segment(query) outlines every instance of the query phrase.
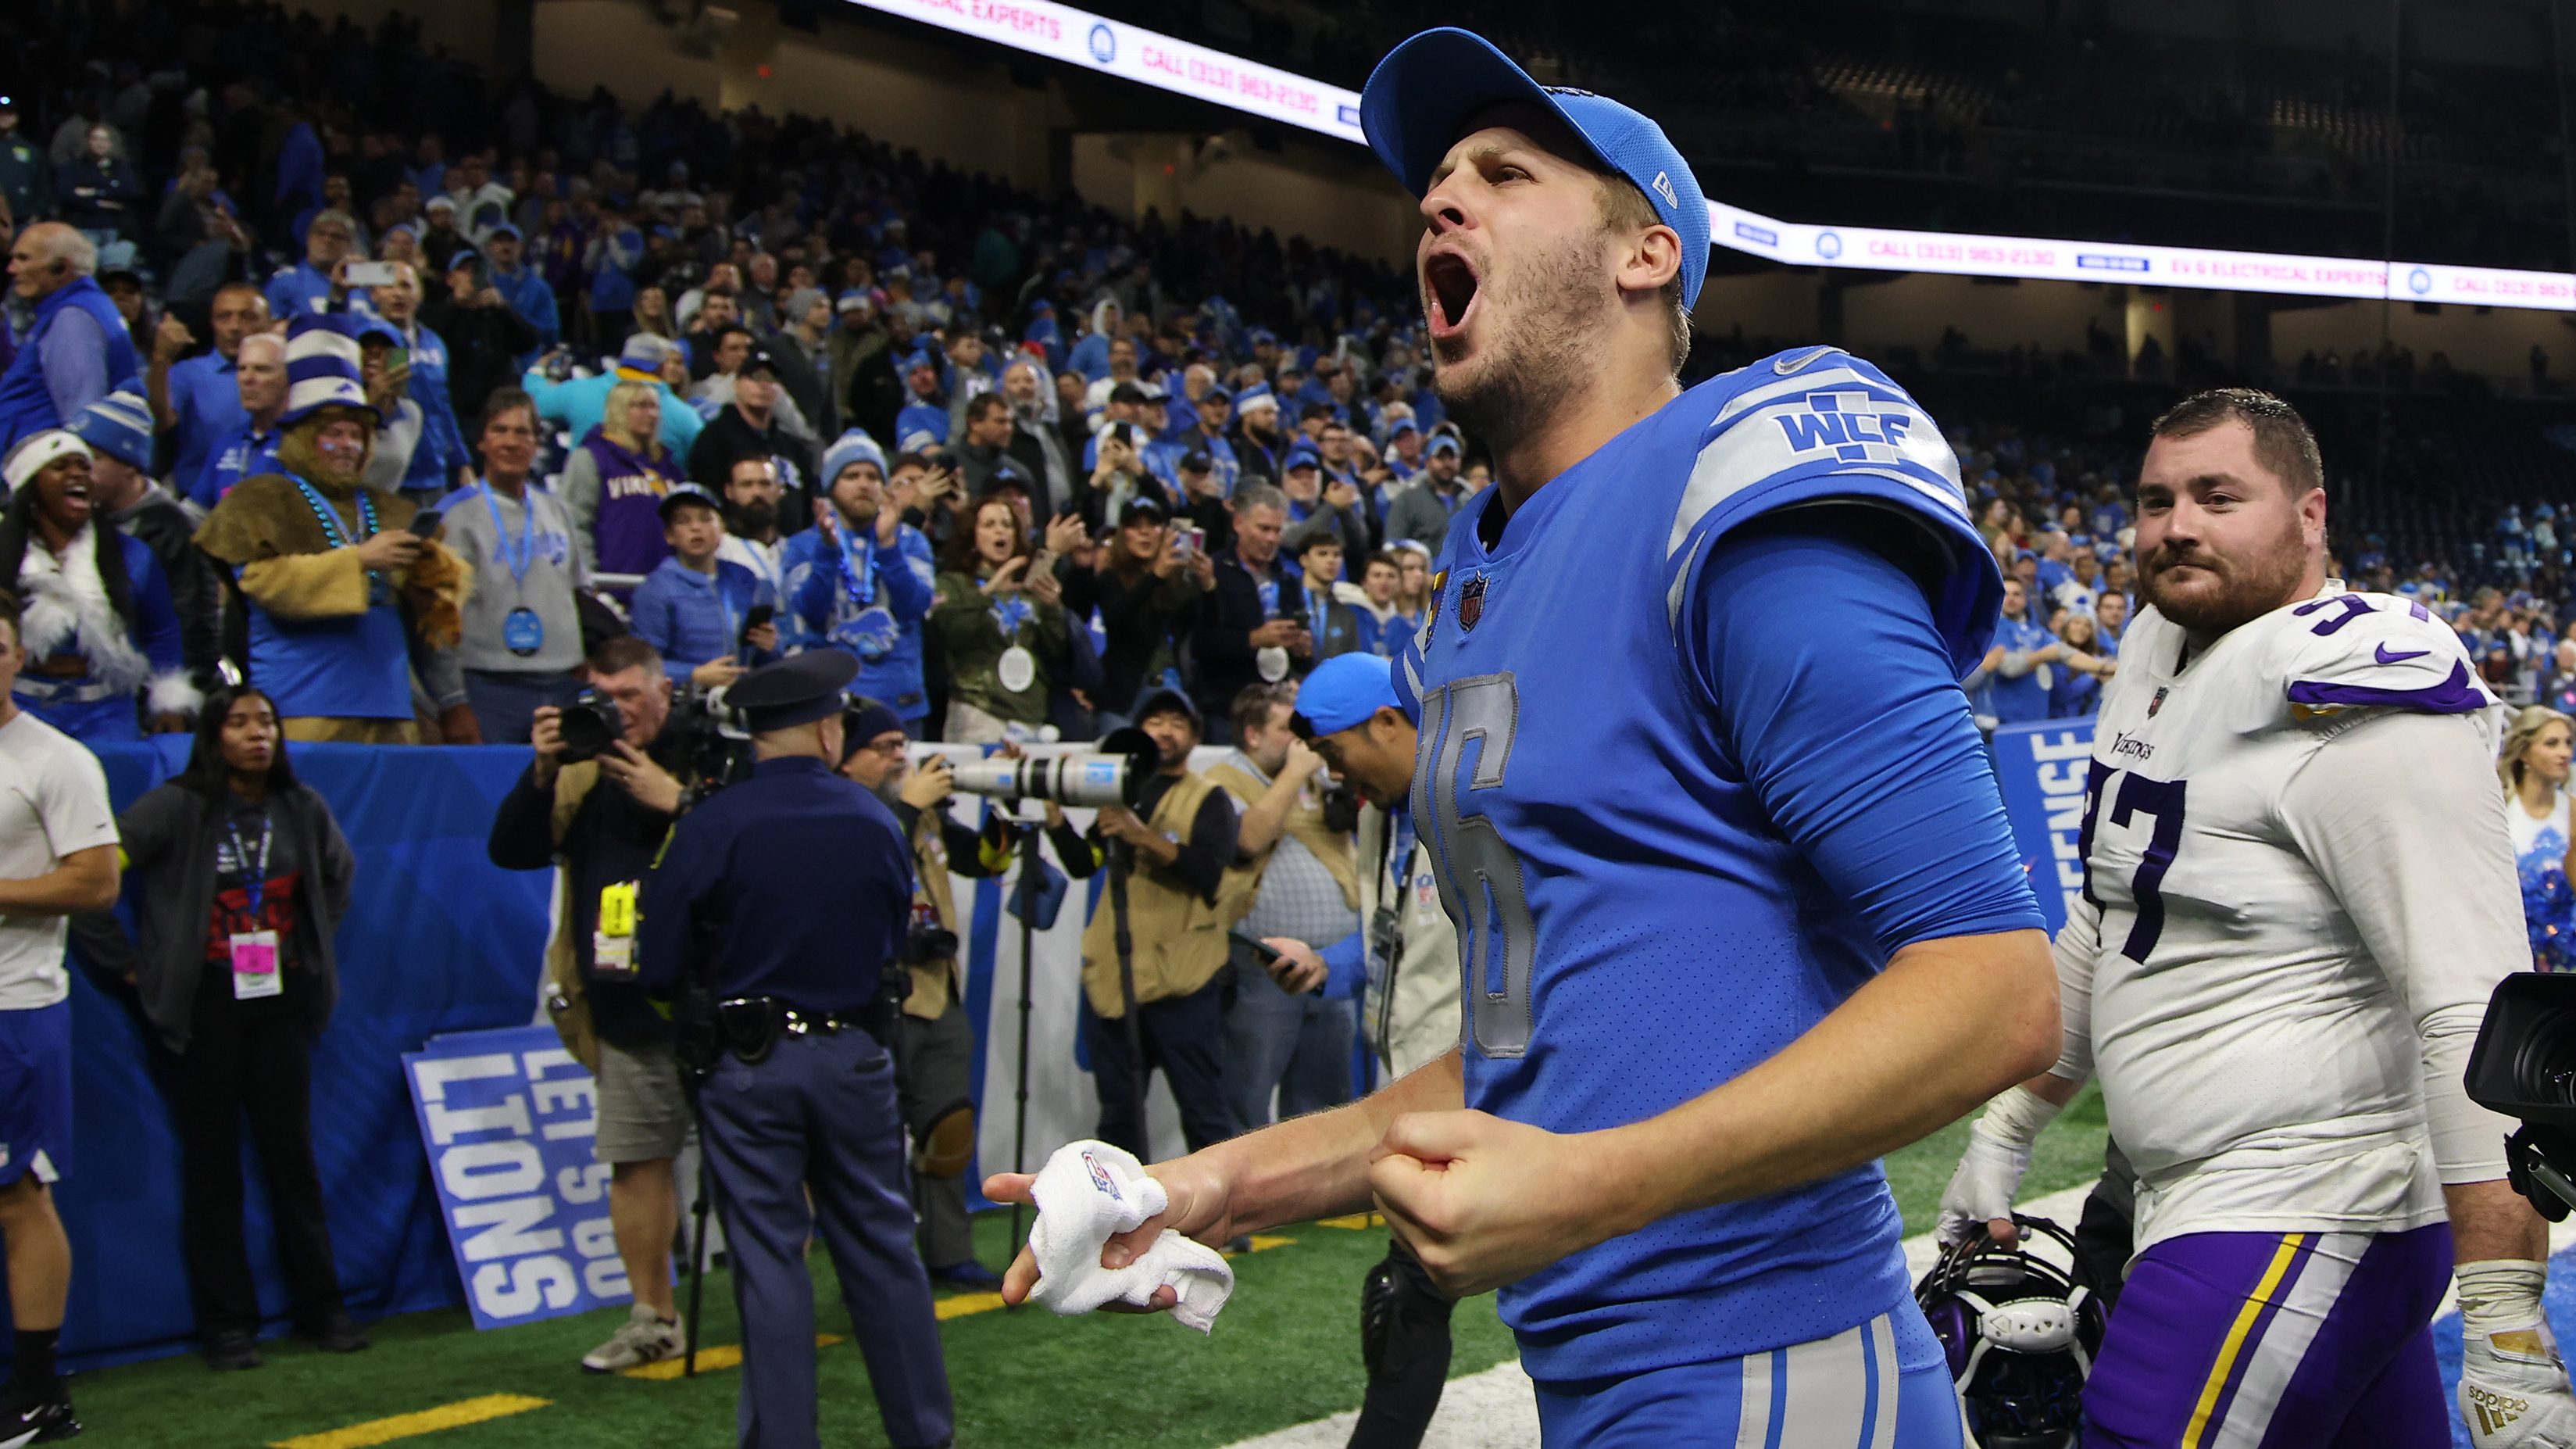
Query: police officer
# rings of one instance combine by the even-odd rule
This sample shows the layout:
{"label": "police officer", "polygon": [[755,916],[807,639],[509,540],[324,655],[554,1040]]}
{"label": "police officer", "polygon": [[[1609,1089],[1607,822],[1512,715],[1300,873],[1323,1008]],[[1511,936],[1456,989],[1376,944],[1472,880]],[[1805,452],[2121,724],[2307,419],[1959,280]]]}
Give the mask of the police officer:
{"label": "police officer", "polygon": [[697,1103],[731,1253],[745,1349],[737,1434],[744,1449],[819,1449],[812,1292],[803,1252],[817,1222],[836,1269],[890,1443],[901,1449],[950,1443],[954,1416],[926,1274],[911,1248],[913,1224],[890,1038],[905,974],[900,964],[911,915],[913,877],[904,838],[887,807],[863,787],[834,775],[854,657],[820,650],[751,671],[729,691],[754,738],[754,771],[682,818],[640,895],[639,982],[654,995],[678,998],[682,1064],[703,1063]]}

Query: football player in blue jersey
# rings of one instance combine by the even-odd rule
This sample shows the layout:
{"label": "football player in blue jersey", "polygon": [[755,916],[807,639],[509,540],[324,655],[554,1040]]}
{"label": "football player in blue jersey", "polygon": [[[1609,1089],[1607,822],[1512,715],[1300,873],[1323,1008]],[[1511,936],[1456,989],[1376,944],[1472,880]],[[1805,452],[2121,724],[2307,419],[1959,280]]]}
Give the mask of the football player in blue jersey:
{"label": "football player in blue jersey", "polygon": [[[1458,512],[1423,629],[1400,650],[1399,689],[1420,712],[1413,809],[1461,943],[1465,1006],[1459,1048],[1369,1098],[1156,1166],[1171,1209],[1103,1250],[1116,1268],[1167,1226],[1205,1241],[1374,1203],[1446,1292],[1501,1290],[1550,1444],[1959,1446],[1960,1413],[1938,1342],[1911,1300],[1895,1207],[1876,1161],[2049,1061],[2059,1029],[2047,946],[1959,680],[1989,644],[2002,591],[1939,428],[1880,371],[1831,347],[1802,348],[1684,391],[1676,383],[1708,254],[1708,210],[1684,161],[1651,120],[1602,96],[1543,88],[1481,38],[1446,28],[1411,38],[1379,64],[1360,107],[1371,145],[1422,204],[1418,272],[1440,402],[1493,456],[1496,482]],[[1017,1302],[1037,1278],[1025,1255],[1005,1283]],[[995,1198],[1026,1199],[1027,1177],[990,1180]]]}

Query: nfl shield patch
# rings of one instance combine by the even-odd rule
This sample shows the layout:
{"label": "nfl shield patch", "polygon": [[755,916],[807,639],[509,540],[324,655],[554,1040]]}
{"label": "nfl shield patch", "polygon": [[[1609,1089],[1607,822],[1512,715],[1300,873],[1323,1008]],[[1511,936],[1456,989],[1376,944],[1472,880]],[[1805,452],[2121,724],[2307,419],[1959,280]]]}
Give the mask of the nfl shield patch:
{"label": "nfl shield patch", "polygon": [[1458,608],[1458,620],[1462,633],[1472,631],[1480,621],[1484,611],[1487,585],[1487,577],[1481,574],[1471,577],[1462,587]]}
{"label": "nfl shield patch", "polygon": [[2146,711],[2148,718],[2154,718],[2168,694],[2170,686],[2159,686],[2155,692]]}

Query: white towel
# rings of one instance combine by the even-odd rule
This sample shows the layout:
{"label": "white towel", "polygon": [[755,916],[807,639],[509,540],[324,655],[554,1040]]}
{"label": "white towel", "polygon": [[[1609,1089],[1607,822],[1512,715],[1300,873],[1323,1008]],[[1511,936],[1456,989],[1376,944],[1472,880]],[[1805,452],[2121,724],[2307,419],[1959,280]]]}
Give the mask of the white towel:
{"label": "white towel", "polygon": [[1028,1241],[1041,1275],[1032,1297],[1061,1316],[1087,1312],[1114,1301],[1147,1307],[1158,1287],[1172,1287],[1179,1297],[1171,1316],[1205,1334],[1233,1290],[1232,1270],[1220,1253],[1169,1228],[1125,1269],[1105,1270],[1099,1257],[1111,1236],[1133,1230],[1168,1207],[1167,1192],[1130,1153],[1099,1141],[1086,1139],[1059,1147],[1037,1175],[1032,1190],[1038,1213]]}

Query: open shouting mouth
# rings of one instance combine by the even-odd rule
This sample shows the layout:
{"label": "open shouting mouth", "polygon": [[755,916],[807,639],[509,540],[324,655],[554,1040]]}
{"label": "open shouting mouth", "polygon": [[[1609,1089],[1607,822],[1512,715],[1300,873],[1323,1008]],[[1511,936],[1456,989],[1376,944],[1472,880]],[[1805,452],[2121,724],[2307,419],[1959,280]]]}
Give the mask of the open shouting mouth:
{"label": "open shouting mouth", "polygon": [[1455,338],[1463,334],[1480,293],[1480,279],[1471,261],[1459,250],[1445,248],[1432,251],[1420,264],[1428,333],[1435,342]]}

